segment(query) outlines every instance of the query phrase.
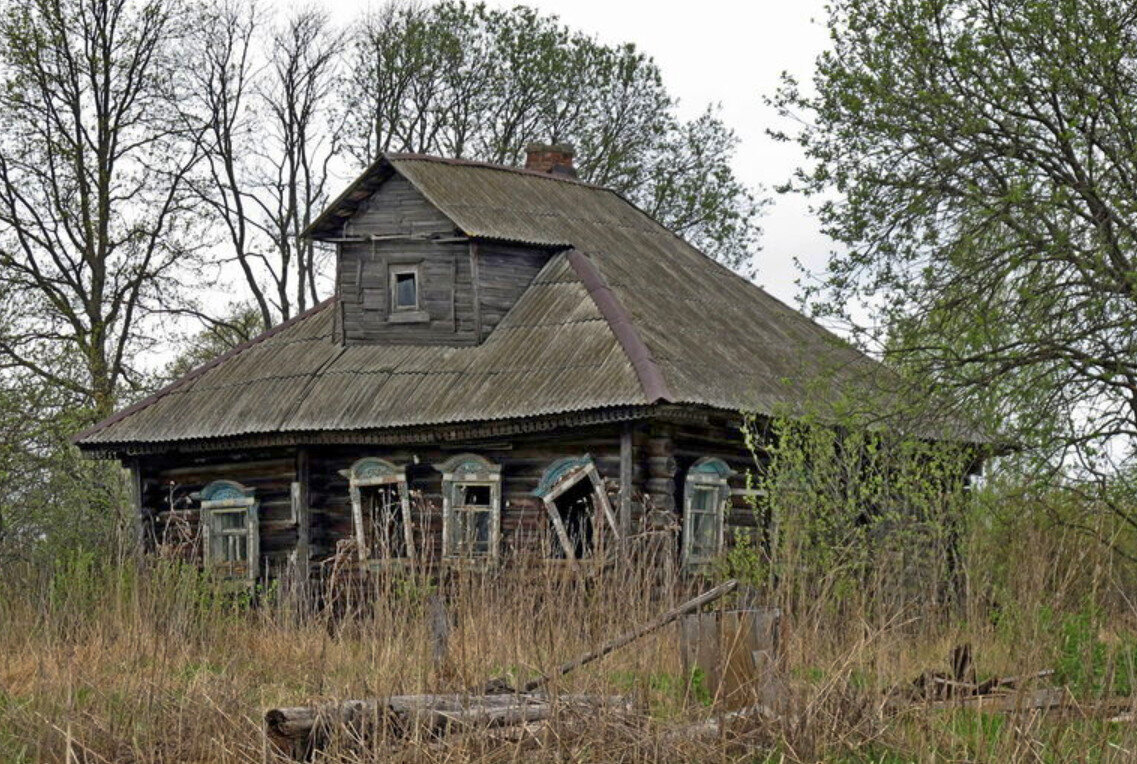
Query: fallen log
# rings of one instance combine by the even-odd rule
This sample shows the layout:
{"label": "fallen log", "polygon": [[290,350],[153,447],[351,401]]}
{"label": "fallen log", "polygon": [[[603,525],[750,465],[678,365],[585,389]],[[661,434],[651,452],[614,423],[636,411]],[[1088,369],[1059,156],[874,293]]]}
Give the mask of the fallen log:
{"label": "fallen log", "polygon": [[382,737],[398,739],[422,735],[442,735],[458,729],[501,727],[544,720],[560,709],[607,707],[631,710],[630,700],[620,696],[567,695],[550,697],[541,694],[476,696],[462,695],[408,695],[369,700],[348,700],[308,706],[269,709],[265,715],[265,734],[280,752],[300,758],[325,745],[333,737],[338,735],[360,740]]}
{"label": "fallen log", "polygon": [[646,635],[663,627],[684,615],[717,600],[737,588],[737,580],[732,579],[664,613],[634,629],[611,640],[595,650],[587,652],[578,657],[566,662],[548,674],[537,677],[527,682],[522,689],[527,693],[535,691],[553,679],[564,675]]}

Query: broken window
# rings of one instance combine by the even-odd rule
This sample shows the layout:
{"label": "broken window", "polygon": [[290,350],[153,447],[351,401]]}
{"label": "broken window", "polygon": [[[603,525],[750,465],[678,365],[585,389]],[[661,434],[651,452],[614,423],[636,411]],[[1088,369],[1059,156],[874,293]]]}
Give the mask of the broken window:
{"label": "broken window", "polygon": [[369,457],[356,461],[350,469],[341,471],[341,475],[348,478],[353,510],[353,530],[360,560],[389,560],[413,557],[413,538],[410,511],[409,491],[404,468],[378,458]]}
{"label": "broken window", "polygon": [[735,473],[721,459],[705,458],[700,460],[688,471],[685,492],[682,553],[684,565],[699,566],[709,562],[722,552],[725,514],[731,494],[728,478]]}
{"label": "broken window", "polygon": [[402,267],[391,269],[391,305],[393,311],[406,310],[417,310],[419,306],[418,275],[418,267]]}
{"label": "broken window", "polygon": [[443,476],[444,518],[443,537],[445,554],[450,557],[497,557],[500,544],[501,477],[500,467],[475,454],[460,454],[437,466]]}
{"label": "broken window", "polygon": [[374,559],[407,557],[407,544],[402,506],[402,500],[397,482],[383,485],[359,487],[362,517],[363,542],[367,545],[368,557]]}
{"label": "broken window", "polygon": [[259,570],[259,540],[258,503],[254,497],[254,490],[232,481],[214,481],[193,497],[201,501],[201,520],[204,545],[204,560],[206,567],[226,577],[256,580]]}
{"label": "broken window", "polygon": [[[561,543],[553,546],[552,557],[583,559],[592,556],[594,544],[594,535],[593,518],[595,514],[593,487],[590,480],[580,480],[553,501],[554,508],[564,530],[568,543],[568,550]],[[550,517],[553,533],[557,533],[555,522]]]}
{"label": "broken window", "polygon": [[555,558],[576,560],[593,556],[603,542],[602,525],[608,525],[614,537],[619,538],[619,532],[603,481],[588,455],[581,457],[570,457],[559,460],[549,467],[534,493],[544,501],[549,517],[549,521],[555,540],[550,554]]}

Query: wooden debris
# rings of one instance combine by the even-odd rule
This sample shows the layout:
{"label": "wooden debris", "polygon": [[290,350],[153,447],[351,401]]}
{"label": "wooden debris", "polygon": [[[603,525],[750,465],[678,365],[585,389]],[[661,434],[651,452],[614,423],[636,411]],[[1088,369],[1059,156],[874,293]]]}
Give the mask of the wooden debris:
{"label": "wooden debris", "polygon": [[596,650],[590,651],[565,663],[549,674],[532,679],[524,685],[523,692],[531,692],[540,688],[553,679],[564,675],[669,624],[682,616],[716,600],[733,591],[737,586],[737,580],[732,579],[664,613],[634,629],[609,641]]}
{"label": "wooden debris", "polygon": [[1011,712],[1054,709],[1068,705],[1071,699],[1069,691],[1064,687],[1049,687],[1030,689],[1025,686],[1032,681],[1053,676],[1055,672],[1049,669],[1017,676],[997,677],[980,682],[976,679],[969,645],[961,645],[953,649],[950,659],[953,669],[952,673],[925,671],[907,685],[899,685],[888,692],[884,708],[895,712],[915,707],[928,708],[950,708],[957,707],[980,708],[988,711]]}
{"label": "wooden debris", "polygon": [[687,741],[714,740],[725,734],[738,732],[751,728],[760,721],[775,722],[782,718],[777,712],[765,705],[759,704],[749,707],[720,714],[705,720],[668,731],[663,737],[668,741]]}
{"label": "wooden debris", "polygon": [[404,695],[372,700],[345,700],[321,705],[269,709],[265,715],[265,734],[281,753],[302,759],[337,735],[359,740],[381,738],[401,739],[424,735],[442,735],[458,729],[486,728],[524,724],[549,718],[554,711],[593,710],[600,708],[631,710],[631,701],[621,696],[565,695],[552,697],[541,694],[476,696],[460,695]]}

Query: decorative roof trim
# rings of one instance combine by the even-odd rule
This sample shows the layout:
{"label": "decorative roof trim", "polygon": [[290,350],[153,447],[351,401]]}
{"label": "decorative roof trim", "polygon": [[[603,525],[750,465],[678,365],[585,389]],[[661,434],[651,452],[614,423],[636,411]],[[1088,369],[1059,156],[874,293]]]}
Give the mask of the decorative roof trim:
{"label": "decorative roof trim", "polygon": [[112,443],[78,444],[87,458],[112,458],[173,452],[199,452],[222,451],[234,448],[262,448],[325,445],[427,445],[460,442],[488,437],[504,437],[552,431],[558,428],[604,424],[663,416],[681,417],[701,421],[701,413],[682,407],[664,409],[640,405],[596,408],[555,414],[476,422],[450,423],[409,427],[399,426],[351,431],[270,432],[169,441],[128,441]]}
{"label": "decorative roof trim", "polygon": [[200,365],[172,383],[130,406],[95,424],[72,437],[72,444],[83,445],[82,441],[89,436],[101,431],[156,402],[163,397],[199,377],[211,369],[244,351],[258,344],[329,306],[337,299],[333,296],[305,311],[271,328],[259,335],[234,347],[210,361]]}
{"label": "decorative roof trim", "polygon": [[669,402],[674,400],[658,365],[639,333],[628,312],[589,257],[574,249],[567,252],[567,259],[610,327],[633,367],[648,403]]}

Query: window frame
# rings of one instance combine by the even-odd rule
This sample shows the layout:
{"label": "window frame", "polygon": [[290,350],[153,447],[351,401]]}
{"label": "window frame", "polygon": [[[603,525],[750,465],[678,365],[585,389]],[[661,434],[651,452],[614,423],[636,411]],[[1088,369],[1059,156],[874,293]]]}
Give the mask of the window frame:
{"label": "window frame", "polygon": [[[477,454],[462,453],[434,466],[442,475],[443,517],[442,550],[444,559],[485,559],[496,561],[500,558],[501,540],[502,489],[501,466]],[[468,535],[469,526],[465,518],[459,523],[461,514],[467,515],[487,511],[490,515],[490,535],[488,551],[483,553],[463,548],[462,538]],[[487,487],[491,490],[488,510],[469,510],[467,505],[458,499],[460,491],[466,486],[477,487]]]}
{"label": "window frame", "polygon": [[371,559],[371,548],[365,533],[361,489],[371,487],[395,485],[399,499],[399,508],[402,519],[406,556],[385,558],[391,560],[413,560],[415,555],[409,489],[405,466],[398,466],[386,460],[376,457],[363,457],[352,464],[349,469],[339,471],[340,475],[347,478],[349,482],[349,493],[352,505],[353,536],[356,541],[359,559],[362,563]]}
{"label": "window frame", "polygon": [[[245,578],[252,584],[258,579],[260,570],[259,500],[255,498],[255,489],[230,480],[215,480],[190,497],[200,502],[204,568],[215,571],[228,563],[217,558],[213,551],[214,535],[235,536],[244,536],[246,540]],[[244,513],[244,527],[239,530],[228,529],[224,531],[215,527],[215,519],[221,515]],[[227,577],[237,579],[231,572]]]}
{"label": "window frame", "polygon": [[[604,481],[589,453],[576,457],[567,457],[556,460],[546,470],[534,493],[544,504],[565,557],[575,568],[583,558],[603,559],[604,525],[608,526],[617,542],[621,540],[621,532],[608,497]],[[591,519],[594,537],[592,553],[589,557],[577,558],[574,553],[574,546],[569,537],[556,502],[558,498],[583,480],[589,480],[595,502],[595,516]]]}
{"label": "window frame", "polygon": [[[687,471],[684,492],[682,535],[682,563],[685,568],[698,568],[707,565],[723,552],[725,545],[725,521],[732,494],[729,478],[736,474],[722,459],[715,457],[702,457]],[[715,524],[714,535],[714,549],[708,553],[701,549],[697,550],[693,547],[695,515],[711,515]],[[718,495],[713,510],[694,510],[694,500],[697,492],[712,492]]]}
{"label": "window frame", "polygon": [[[409,264],[391,263],[388,268],[390,314],[403,313],[413,313],[421,311],[421,271],[418,264]],[[415,302],[413,306],[400,305],[398,301],[398,276],[411,274],[414,279]]]}

